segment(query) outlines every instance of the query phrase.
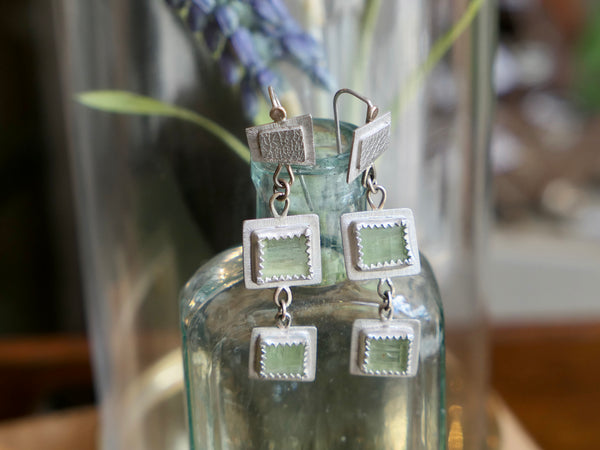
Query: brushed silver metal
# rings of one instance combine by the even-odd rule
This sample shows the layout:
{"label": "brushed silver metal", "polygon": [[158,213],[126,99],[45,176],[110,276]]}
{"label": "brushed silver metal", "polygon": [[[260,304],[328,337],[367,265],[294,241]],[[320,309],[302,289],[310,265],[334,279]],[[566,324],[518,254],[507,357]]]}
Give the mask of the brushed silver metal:
{"label": "brushed silver metal", "polygon": [[370,167],[376,160],[381,155],[389,148],[391,140],[391,113],[387,112],[382,116],[366,124],[359,127],[354,130],[348,170],[347,181],[349,183]]}
{"label": "brushed silver metal", "polygon": [[[342,241],[344,252],[345,265],[348,279],[356,281],[363,280],[389,278],[414,275],[418,274],[421,269],[413,212],[407,208],[400,209],[380,210],[349,213],[342,215],[340,219],[341,225]],[[405,236],[409,258],[405,260],[386,261],[376,265],[367,266],[362,260],[362,246],[359,235],[360,228],[379,226],[391,227],[405,225]]]}
{"label": "brushed silver metal", "polygon": [[[313,326],[293,326],[288,328],[264,327],[258,327],[253,329],[251,334],[249,356],[249,377],[254,379],[307,382],[314,381],[316,370],[317,342],[317,328]],[[264,371],[264,346],[269,345],[296,345],[299,344],[305,344],[304,361],[303,373],[270,373]]]}
{"label": "brushed silver metal", "polygon": [[[282,217],[247,220],[243,222],[243,244],[244,278],[246,289],[258,289],[274,287],[287,287],[299,285],[311,285],[321,283],[322,276],[319,217],[315,214],[306,214]],[[292,276],[265,278],[261,277],[261,241],[268,239],[281,239],[297,237],[303,235],[307,237],[307,246],[306,250],[308,258],[309,276]]]}
{"label": "brushed silver metal", "polygon": [[[354,322],[352,330],[349,371],[352,375],[383,377],[412,377],[416,375],[418,369],[420,345],[421,325],[418,320],[410,319],[398,319],[382,321],[375,319],[359,319]],[[368,370],[367,365],[369,354],[369,339],[386,339],[390,340],[405,339],[409,339],[409,348],[407,368],[406,371],[376,371]]]}
{"label": "brushed silver metal", "polygon": [[262,125],[246,128],[246,134],[252,160],[258,162],[304,165],[314,165],[316,161],[314,145],[312,116],[308,114]]}

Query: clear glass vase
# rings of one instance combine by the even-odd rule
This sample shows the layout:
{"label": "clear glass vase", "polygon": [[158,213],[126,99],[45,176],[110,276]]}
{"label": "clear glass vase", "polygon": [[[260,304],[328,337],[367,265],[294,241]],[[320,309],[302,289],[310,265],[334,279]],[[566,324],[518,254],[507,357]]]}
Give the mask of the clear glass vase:
{"label": "clear glass vase", "polygon": [[[323,271],[323,283],[313,287],[293,288],[294,299],[290,309],[294,325],[316,325],[318,332],[316,379],[312,382],[258,380],[249,378],[248,367],[251,331],[254,327],[274,327],[273,291],[268,289],[249,290],[244,287],[242,252],[240,247],[222,253],[203,266],[186,285],[181,300],[183,343],[191,446],[195,449],[341,449],[352,448],[375,449],[445,449],[445,372],[443,318],[439,293],[431,268],[424,261],[422,273],[416,276],[393,278],[396,291],[406,299],[394,304],[394,318],[416,319],[422,324],[418,371],[414,377],[400,378],[363,377],[349,374],[351,330],[355,319],[378,319],[381,300],[377,293],[377,282],[351,282],[346,279],[341,245],[340,214],[365,210],[365,191],[358,179],[350,184],[345,183],[350,152],[337,155],[333,121],[315,120],[316,167],[295,166],[296,181],[292,190],[289,215],[316,213],[320,218]],[[258,217],[270,217],[269,204],[275,165],[252,163],[252,177],[257,189]],[[351,140],[352,127],[345,126],[342,139],[347,143]]]}

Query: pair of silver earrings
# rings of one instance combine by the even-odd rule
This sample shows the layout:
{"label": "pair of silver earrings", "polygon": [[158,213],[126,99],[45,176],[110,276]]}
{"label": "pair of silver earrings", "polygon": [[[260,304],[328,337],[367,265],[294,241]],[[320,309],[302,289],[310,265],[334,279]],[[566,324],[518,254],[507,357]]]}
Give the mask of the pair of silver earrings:
{"label": "pair of silver earrings", "polygon": [[[276,327],[255,327],[250,335],[249,374],[251,378],[271,380],[312,381],[316,378],[317,330],[315,326],[291,326],[292,318],[288,310],[292,302],[292,286],[320,284],[322,280],[319,218],[317,214],[288,215],[291,189],[295,179],[291,165],[314,165],[316,160],[311,115],[289,118],[270,86],[272,107],[270,115],[274,123],[248,128],[246,132],[253,161],[278,163],[273,178],[273,193],[269,202],[272,218],[245,220],[243,227],[244,278],[248,289],[274,288],[274,302],[277,308]],[[385,377],[410,377],[416,374],[419,360],[420,324],[416,319],[393,319],[393,302],[396,297],[391,278],[419,274],[420,264],[413,216],[410,209],[384,209],[386,190],[376,182],[373,162],[389,147],[391,118],[390,112],[376,119],[378,111],[371,101],[348,89],[342,89],[334,95],[334,113],[338,151],[341,146],[337,102],[341,94],[351,94],[368,104],[366,123],[354,131],[347,181],[351,182],[362,173],[370,211],[343,214],[340,219],[347,278],[354,281],[379,279],[377,291],[382,301],[379,310],[380,319],[359,319],[354,322],[351,336],[350,373],[355,375]],[[287,178],[280,176],[285,167]]]}

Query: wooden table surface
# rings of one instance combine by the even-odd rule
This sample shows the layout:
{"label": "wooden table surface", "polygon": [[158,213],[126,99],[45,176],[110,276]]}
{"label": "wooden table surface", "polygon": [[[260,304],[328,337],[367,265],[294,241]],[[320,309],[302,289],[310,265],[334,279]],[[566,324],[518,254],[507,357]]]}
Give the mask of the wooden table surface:
{"label": "wooden table surface", "polygon": [[492,330],[492,385],[536,441],[544,450],[600,450],[600,323],[583,324],[530,326],[514,326]]}
{"label": "wooden table surface", "polygon": [[[576,325],[515,326],[498,328],[491,331],[492,385],[522,425],[543,450],[600,450],[600,381],[600,324],[580,324]],[[84,337],[63,336],[11,341],[0,341],[0,393],[5,396],[7,392],[26,392],[28,387],[39,394],[60,386],[61,375],[65,383],[86,383],[91,386],[87,347]],[[0,450],[67,449],[90,450],[94,448],[97,425],[97,416],[93,406],[49,414],[0,422]],[[507,412],[503,411],[502,423],[514,429],[516,424]],[[17,402],[15,409],[19,415],[27,405]],[[4,415],[9,412],[5,402],[1,402]],[[30,395],[23,397],[25,402],[32,400]]]}

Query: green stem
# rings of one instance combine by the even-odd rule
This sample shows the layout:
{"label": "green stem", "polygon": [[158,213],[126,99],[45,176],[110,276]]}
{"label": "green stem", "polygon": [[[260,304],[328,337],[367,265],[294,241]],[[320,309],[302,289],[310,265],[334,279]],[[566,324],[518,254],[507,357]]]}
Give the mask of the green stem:
{"label": "green stem", "polygon": [[361,18],[359,35],[360,37],[359,44],[359,48],[356,60],[362,63],[357,65],[357,69],[354,76],[353,88],[361,90],[365,87],[362,85],[364,81],[368,64],[367,52],[372,48],[372,44],[374,37],[374,33],[381,6],[381,0],[367,0]]}
{"label": "green stem", "polygon": [[152,116],[160,116],[176,118],[194,123],[223,142],[243,160],[248,163],[250,162],[249,149],[237,137],[215,122],[193,111],[160,101],[152,98],[139,95],[125,91],[107,90],[105,91],[94,91],[84,92],[76,95],[76,100],[80,103],[91,108],[108,112],[124,114]]}
{"label": "green stem", "polygon": [[424,63],[419,66],[409,77],[405,85],[401,88],[400,92],[395,98],[391,108],[393,117],[398,117],[408,102],[415,95],[423,81],[460,36],[470,25],[483,5],[484,0],[472,0],[465,12],[456,24],[441,38],[436,41]]}
{"label": "green stem", "polygon": [[248,147],[241,142],[238,138],[215,122],[192,111],[180,108],[177,108],[178,110],[174,116],[193,123],[203,128],[208,132],[212,134],[223,142],[243,160],[247,163],[250,163],[250,156]]}
{"label": "green stem", "polygon": [[[368,65],[368,53],[372,46],[375,29],[381,6],[382,0],[367,0],[361,16],[359,34],[359,46],[356,58],[356,63],[351,83],[352,88],[359,91],[363,91],[365,87],[364,83],[366,76]],[[353,102],[349,109],[350,117],[355,117],[356,112],[360,104]]]}

